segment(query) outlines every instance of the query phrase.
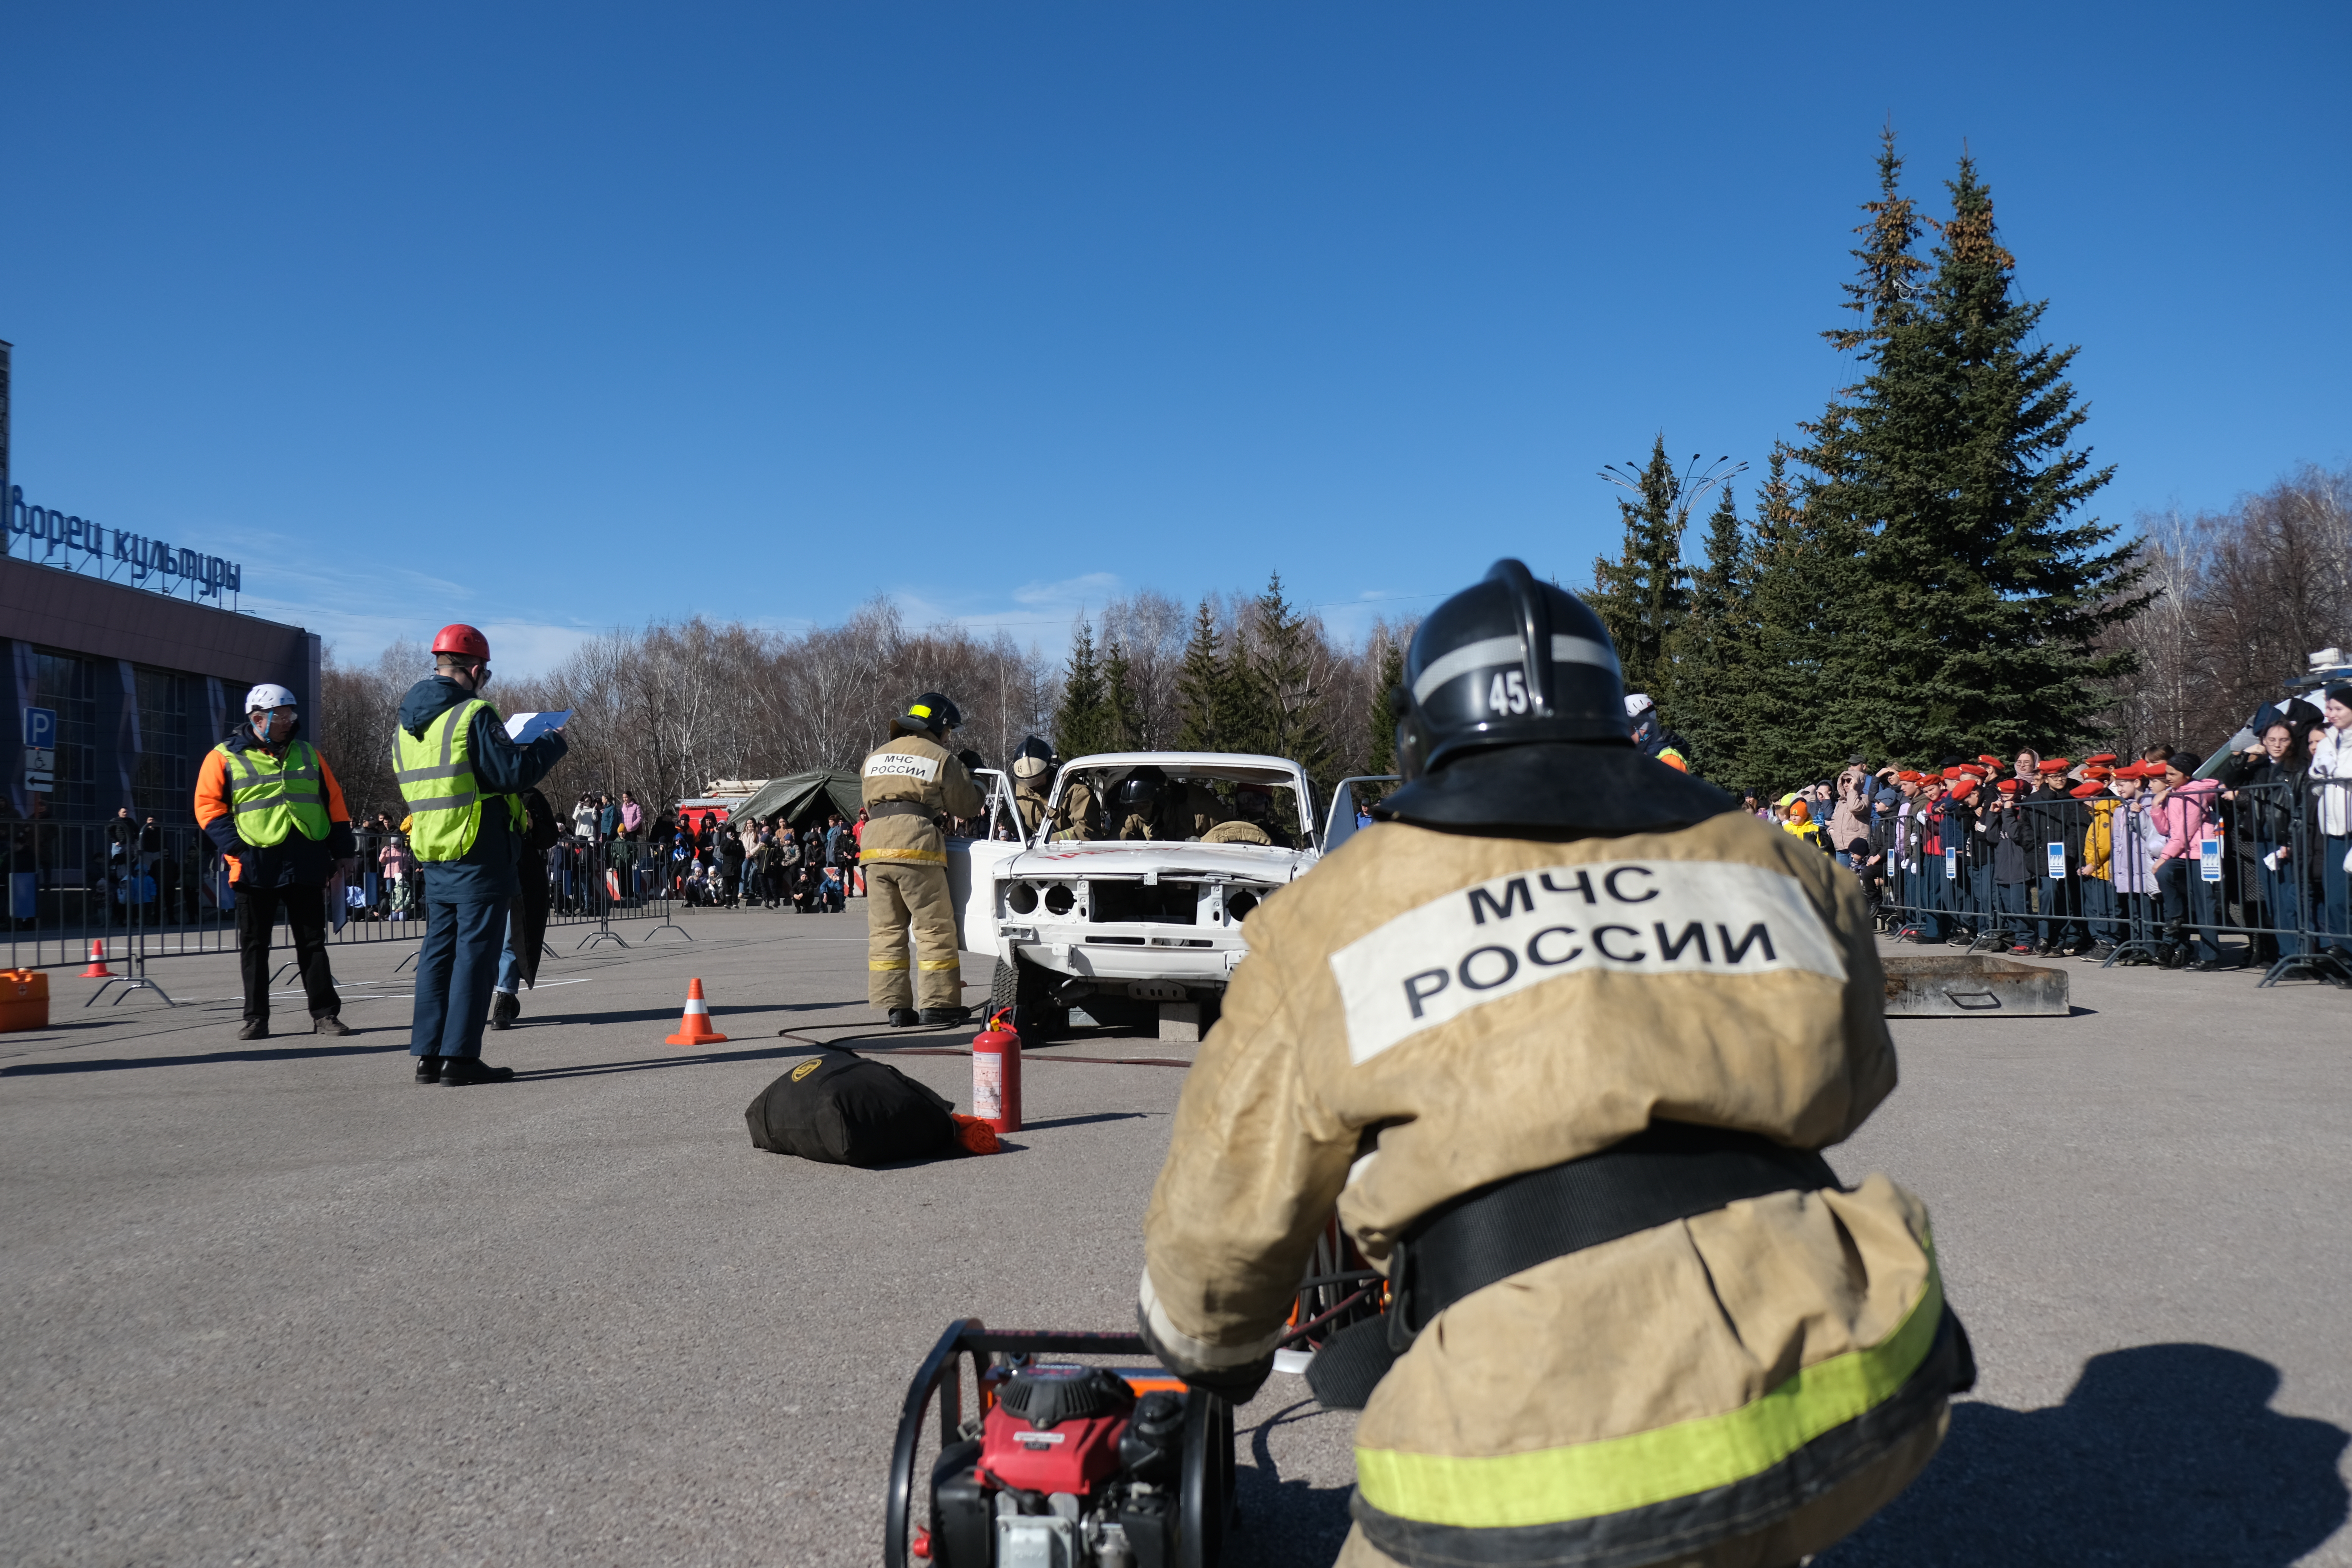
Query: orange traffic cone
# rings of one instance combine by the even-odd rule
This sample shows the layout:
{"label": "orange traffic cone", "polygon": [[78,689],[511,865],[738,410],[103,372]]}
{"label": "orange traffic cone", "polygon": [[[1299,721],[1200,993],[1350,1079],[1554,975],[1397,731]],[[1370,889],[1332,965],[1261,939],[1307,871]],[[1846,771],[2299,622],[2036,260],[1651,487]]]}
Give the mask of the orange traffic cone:
{"label": "orange traffic cone", "polygon": [[89,965],[80,973],[79,977],[89,978],[113,978],[112,973],[108,966],[105,944],[101,939],[92,939],[90,942]]}
{"label": "orange traffic cone", "polygon": [[698,978],[691,980],[679,1032],[667,1037],[665,1043],[674,1046],[690,1046],[726,1041],[729,1037],[711,1028],[701,981]]}

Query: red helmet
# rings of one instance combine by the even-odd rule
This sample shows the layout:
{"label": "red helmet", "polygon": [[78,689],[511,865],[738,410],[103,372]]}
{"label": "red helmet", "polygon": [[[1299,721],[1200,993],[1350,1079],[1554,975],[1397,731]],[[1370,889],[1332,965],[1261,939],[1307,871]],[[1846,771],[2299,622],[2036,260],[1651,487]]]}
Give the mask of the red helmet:
{"label": "red helmet", "polygon": [[442,628],[436,635],[431,651],[436,655],[446,653],[462,655],[471,658],[486,661],[490,658],[488,644],[483,634],[474,626],[463,624],[452,624]]}

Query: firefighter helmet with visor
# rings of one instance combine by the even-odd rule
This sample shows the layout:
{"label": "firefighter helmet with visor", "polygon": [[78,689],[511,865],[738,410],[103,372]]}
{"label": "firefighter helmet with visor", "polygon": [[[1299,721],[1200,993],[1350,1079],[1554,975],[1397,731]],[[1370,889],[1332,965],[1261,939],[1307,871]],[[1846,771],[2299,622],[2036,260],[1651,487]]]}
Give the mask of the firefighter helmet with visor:
{"label": "firefighter helmet with visor", "polygon": [[961,728],[961,715],[955,704],[940,692],[928,691],[912,698],[893,722],[894,728],[904,732],[928,732],[937,736]]}

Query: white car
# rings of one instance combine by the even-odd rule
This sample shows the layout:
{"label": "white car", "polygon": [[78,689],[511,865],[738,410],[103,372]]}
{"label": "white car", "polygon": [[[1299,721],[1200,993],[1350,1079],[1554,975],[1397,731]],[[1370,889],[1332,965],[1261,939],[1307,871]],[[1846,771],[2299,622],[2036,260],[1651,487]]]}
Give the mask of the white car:
{"label": "white car", "polygon": [[[1024,835],[1007,779],[991,772],[990,837],[950,840],[950,875],[963,950],[996,955],[993,1008],[1017,1007],[1026,1045],[1040,1044],[1068,1027],[1073,1009],[1096,1024],[1157,1025],[1162,1039],[1196,1040],[1213,1019],[1230,976],[1247,951],[1244,921],[1253,910],[1311,868],[1332,841],[1355,830],[1354,778],[1341,783],[1331,821],[1318,827],[1311,784],[1299,764],[1272,755],[1152,752],[1093,754],[1066,764],[1055,783],[1053,805],[1081,777],[1103,802],[1138,768],[1157,767],[1171,782],[1204,787],[1261,785],[1274,797],[1266,824],[1276,843],[1051,838],[1051,810],[1038,833]],[[1307,826],[1295,844],[1283,829],[1297,823]]]}

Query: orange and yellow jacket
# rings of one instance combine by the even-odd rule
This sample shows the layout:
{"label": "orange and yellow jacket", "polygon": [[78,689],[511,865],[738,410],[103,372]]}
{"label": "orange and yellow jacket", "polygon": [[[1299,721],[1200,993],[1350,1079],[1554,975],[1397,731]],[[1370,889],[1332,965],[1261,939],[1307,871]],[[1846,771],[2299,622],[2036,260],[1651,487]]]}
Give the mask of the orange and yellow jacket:
{"label": "orange and yellow jacket", "polygon": [[324,840],[312,841],[298,831],[278,846],[262,847],[246,842],[236,830],[226,752],[263,749],[247,726],[240,724],[233,734],[205,755],[194,790],[194,816],[227,860],[234,886],[257,889],[325,886],[337,861],[356,855],[356,843],[344,797],[330,764],[320,752],[320,766],[331,830]]}

